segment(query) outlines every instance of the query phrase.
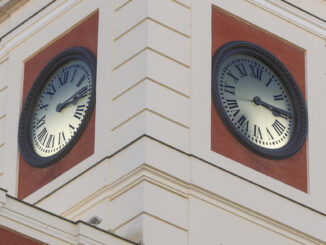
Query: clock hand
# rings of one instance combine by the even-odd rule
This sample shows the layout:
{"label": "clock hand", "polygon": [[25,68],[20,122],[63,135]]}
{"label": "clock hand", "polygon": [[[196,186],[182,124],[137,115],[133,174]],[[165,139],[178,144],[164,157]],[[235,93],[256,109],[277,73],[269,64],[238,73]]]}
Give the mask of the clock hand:
{"label": "clock hand", "polygon": [[292,114],[284,110],[267,103],[262,100],[261,99],[259,96],[255,96],[253,100],[253,102],[257,105],[261,105],[270,110],[274,116],[278,117],[282,117],[282,115],[283,115],[290,118],[292,117]]}
{"label": "clock hand", "polygon": [[58,104],[56,108],[56,111],[59,112],[67,105],[71,103],[74,105],[76,105],[79,100],[80,99],[85,96],[88,89],[87,86],[84,86],[75,93],[73,95],[63,102]]}
{"label": "clock hand", "polygon": [[80,91],[79,95],[74,98],[72,102],[73,105],[76,105],[80,99],[86,96],[88,91],[87,86],[86,87],[85,85],[84,90]]}

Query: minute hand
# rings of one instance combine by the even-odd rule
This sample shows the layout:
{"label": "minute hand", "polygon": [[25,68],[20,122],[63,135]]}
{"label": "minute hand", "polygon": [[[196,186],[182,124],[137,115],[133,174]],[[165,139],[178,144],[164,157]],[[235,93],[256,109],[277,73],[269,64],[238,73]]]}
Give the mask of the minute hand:
{"label": "minute hand", "polygon": [[255,104],[264,106],[266,108],[270,110],[273,114],[275,116],[281,117],[281,114],[290,118],[292,117],[292,114],[280,108],[274,106],[263,101],[259,96],[255,96],[253,100]]}
{"label": "minute hand", "polygon": [[86,87],[88,86],[84,86],[66,100],[63,102],[58,104],[56,108],[56,111],[59,112],[67,105],[71,103],[73,103],[75,105],[80,98],[84,95],[88,88]]}

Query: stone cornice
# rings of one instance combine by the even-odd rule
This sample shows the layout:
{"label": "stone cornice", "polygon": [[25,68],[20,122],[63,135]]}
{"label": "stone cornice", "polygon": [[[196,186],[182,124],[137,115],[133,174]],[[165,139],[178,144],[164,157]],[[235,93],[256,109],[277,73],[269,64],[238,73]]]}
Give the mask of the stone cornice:
{"label": "stone cornice", "polygon": [[246,0],[286,20],[312,33],[326,40],[326,27],[325,22],[311,15],[280,0]]}
{"label": "stone cornice", "polygon": [[[13,49],[29,37],[41,29],[77,3],[81,0],[61,0],[56,2],[47,8],[32,19],[12,32],[7,36],[1,40],[0,49],[0,64],[8,59],[9,51]],[[26,0],[19,0],[24,1]]]}
{"label": "stone cornice", "polygon": [[15,231],[31,238],[34,239],[51,244],[105,244],[108,242],[109,244],[126,245],[136,245],[137,243],[131,241],[107,231],[101,229],[81,221],[74,222],[19,200],[7,194],[6,190],[0,188],[0,222],[3,228]]}

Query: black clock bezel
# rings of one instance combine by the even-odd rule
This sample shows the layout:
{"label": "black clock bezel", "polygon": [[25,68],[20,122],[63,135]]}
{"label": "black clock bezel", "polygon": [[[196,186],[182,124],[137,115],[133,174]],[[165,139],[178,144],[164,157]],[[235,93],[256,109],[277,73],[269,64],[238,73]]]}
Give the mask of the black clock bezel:
{"label": "black clock bezel", "polygon": [[[247,148],[258,155],[269,159],[278,160],[284,159],[290,157],[300,150],[305,141],[307,135],[308,121],[307,111],[305,102],[299,87],[291,74],[282,62],[267,50],[253,43],[242,41],[234,41],[225,44],[215,52],[212,58],[212,96],[214,105],[220,117],[233,136]],[[276,149],[268,149],[255,144],[242,134],[229,118],[225,110],[219,94],[219,89],[218,76],[224,61],[229,57],[236,54],[241,54],[251,56],[259,60],[271,68],[280,79],[288,91],[294,107],[296,121],[292,135],[288,143],[283,147]]]}
{"label": "black clock bezel", "polygon": [[[50,60],[50,61],[41,71],[30,89],[24,102],[20,116],[18,132],[18,142],[20,151],[27,163],[36,168],[44,168],[53,165],[67,155],[80,138],[87,124],[91,117],[94,110],[96,97],[96,58],[90,50],[84,47],[72,47],[60,53]],[[53,155],[46,157],[39,156],[33,149],[31,139],[31,127],[33,112],[39,96],[42,92],[48,81],[54,73],[68,63],[75,60],[79,60],[85,63],[89,67],[92,78],[92,82],[91,97],[89,102],[89,106],[83,119],[80,124],[80,126],[77,131],[66,145],[59,151]]]}

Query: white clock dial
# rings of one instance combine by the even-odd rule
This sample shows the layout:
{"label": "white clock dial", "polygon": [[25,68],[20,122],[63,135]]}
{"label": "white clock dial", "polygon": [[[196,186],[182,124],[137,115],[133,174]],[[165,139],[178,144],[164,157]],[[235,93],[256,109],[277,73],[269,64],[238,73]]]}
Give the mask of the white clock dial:
{"label": "white clock dial", "polygon": [[82,61],[76,60],[66,64],[57,70],[48,81],[37,101],[33,114],[31,126],[32,145],[34,150],[39,156],[46,157],[53,155],[61,150],[73,137],[78,130],[85,116],[88,109],[91,96],[92,86],[92,77],[89,67]]}
{"label": "white clock dial", "polygon": [[221,71],[217,79],[219,83],[219,95],[223,104],[226,114],[241,134],[254,144],[258,145],[265,148],[274,149],[280,148],[287,144],[292,135],[293,129],[295,124],[294,109],[291,99],[287,90],[278,76],[266,65],[257,59],[247,55],[232,55],[225,60],[221,66]]}

